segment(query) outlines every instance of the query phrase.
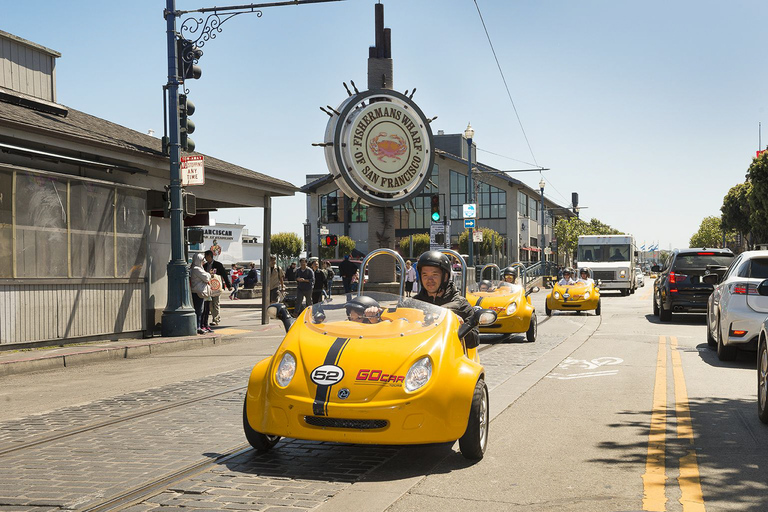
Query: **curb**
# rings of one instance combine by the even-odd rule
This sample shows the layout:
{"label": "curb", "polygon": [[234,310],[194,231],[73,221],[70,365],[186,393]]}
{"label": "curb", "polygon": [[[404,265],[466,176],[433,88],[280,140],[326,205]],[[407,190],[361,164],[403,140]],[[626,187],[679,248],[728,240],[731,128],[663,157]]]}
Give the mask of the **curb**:
{"label": "curb", "polygon": [[18,359],[0,361],[0,377],[24,373],[68,367],[84,366],[91,363],[122,359],[134,359],[164,353],[200,348],[223,343],[224,335],[210,335],[169,339],[108,347],[89,348],[85,347],[79,347],[68,353],[25,357],[20,355]]}

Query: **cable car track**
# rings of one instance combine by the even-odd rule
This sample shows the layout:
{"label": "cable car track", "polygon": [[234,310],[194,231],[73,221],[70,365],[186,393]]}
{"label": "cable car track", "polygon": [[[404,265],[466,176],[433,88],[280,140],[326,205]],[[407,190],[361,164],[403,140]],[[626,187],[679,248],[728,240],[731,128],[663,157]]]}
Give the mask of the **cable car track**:
{"label": "cable car track", "polygon": [[110,426],[135,419],[173,409],[238,391],[245,390],[248,386],[241,386],[225,390],[172,403],[147,409],[142,411],[121,416],[116,418],[79,427],[52,434],[47,436],[6,448],[0,448],[0,457],[39,445],[56,441],[68,437],[82,433]]}

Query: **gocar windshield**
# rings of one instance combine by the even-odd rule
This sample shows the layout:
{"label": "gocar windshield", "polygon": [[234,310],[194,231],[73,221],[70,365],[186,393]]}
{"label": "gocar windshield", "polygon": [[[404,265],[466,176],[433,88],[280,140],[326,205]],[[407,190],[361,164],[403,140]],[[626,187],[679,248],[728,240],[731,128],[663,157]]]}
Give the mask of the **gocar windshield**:
{"label": "gocar windshield", "polygon": [[487,282],[471,283],[468,286],[468,292],[480,296],[487,296],[508,295],[516,293],[522,288],[519,284],[515,284],[497,280],[488,280]]}
{"label": "gocar windshield", "polygon": [[314,330],[323,334],[340,337],[389,338],[424,333],[435,329],[446,317],[447,309],[410,298],[403,298],[393,294],[377,292],[366,292],[362,295],[352,294],[348,302],[345,295],[334,296],[331,301],[316,304],[311,307],[308,326]]}

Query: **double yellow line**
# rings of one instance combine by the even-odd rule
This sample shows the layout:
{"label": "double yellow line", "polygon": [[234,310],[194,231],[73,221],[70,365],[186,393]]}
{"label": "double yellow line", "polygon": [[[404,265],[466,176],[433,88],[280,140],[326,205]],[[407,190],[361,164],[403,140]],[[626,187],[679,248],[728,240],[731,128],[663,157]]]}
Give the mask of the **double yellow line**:
{"label": "double yellow line", "polygon": [[[651,421],[646,462],[646,471],[642,478],[644,487],[643,510],[665,512],[667,499],[665,495],[666,481],[667,387],[667,341],[665,336],[660,336],[659,339]],[[685,454],[679,457],[679,471],[678,482],[681,492],[680,502],[684,512],[706,512],[701,489],[697,458],[694,446],[694,439],[687,393],[680,355],[677,349],[677,338],[670,336],[670,344],[674,389],[675,410],[677,429],[677,439],[683,440],[687,439],[690,445]]]}

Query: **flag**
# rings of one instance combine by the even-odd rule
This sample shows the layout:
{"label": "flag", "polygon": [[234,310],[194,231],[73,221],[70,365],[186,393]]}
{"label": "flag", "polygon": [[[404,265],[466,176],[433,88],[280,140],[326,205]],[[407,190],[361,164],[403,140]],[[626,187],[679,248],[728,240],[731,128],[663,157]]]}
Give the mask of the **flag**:
{"label": "flag", "polygon": [[641,250],[644,251],[645,251],[646,247],[644,243],[641,247]]}

